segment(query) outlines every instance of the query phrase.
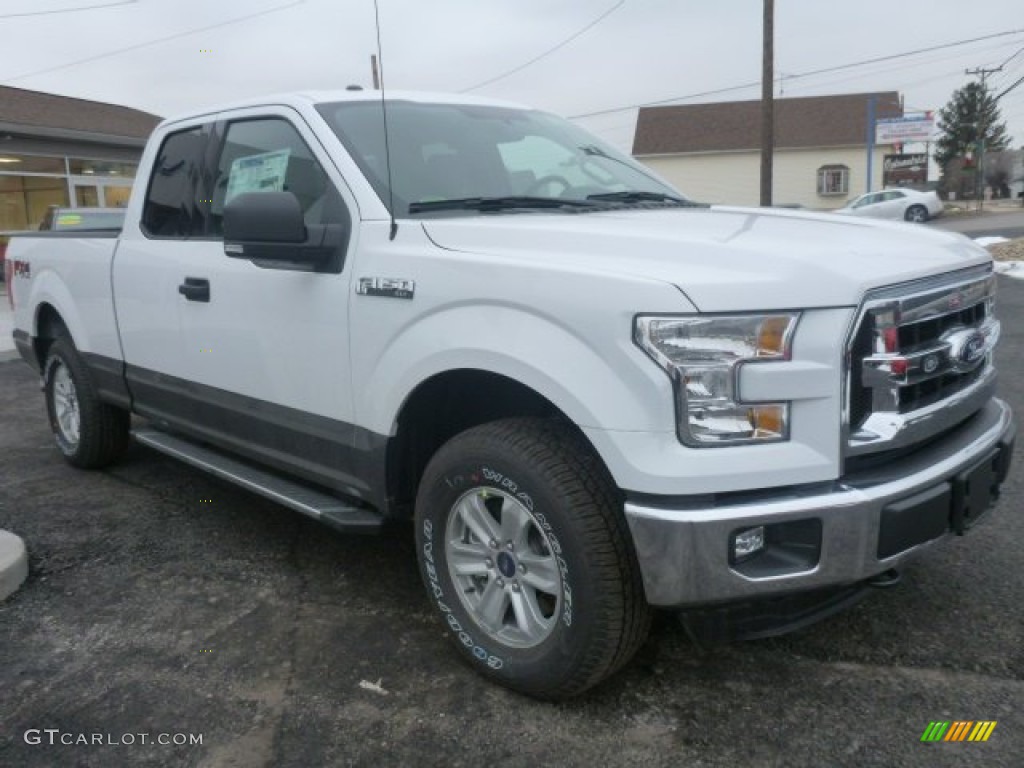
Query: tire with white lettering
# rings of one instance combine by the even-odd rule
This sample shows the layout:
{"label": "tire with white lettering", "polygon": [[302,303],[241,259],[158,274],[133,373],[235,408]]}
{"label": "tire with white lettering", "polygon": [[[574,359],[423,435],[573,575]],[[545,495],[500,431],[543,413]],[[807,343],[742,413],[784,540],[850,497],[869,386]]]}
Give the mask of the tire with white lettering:
{"label": "tire with white lettering", "polygon": [[69,338],[60,337],[50,345],[44,369],[44,391],[48,417],[58,448],[69,463],[77,467],[89,469],[106,466],[122,454],[128,443],[130,416],[128,412],[102,402],[99,398],[91,374]]}
{"label": "tire with white lettering", "polygon": [[540,419],[508,419],[479,426],[455,436],[432,457],[423,476],[416,501],[416,531],[419,562],[429,597],[460,654],[479,672],[513,690],[543,699],[564,699],[596,685],[629,661],[646,638],[652,614],[644,595],[638,564],[622,511],[622,501],[604,465],[579,433],[566,424]]}

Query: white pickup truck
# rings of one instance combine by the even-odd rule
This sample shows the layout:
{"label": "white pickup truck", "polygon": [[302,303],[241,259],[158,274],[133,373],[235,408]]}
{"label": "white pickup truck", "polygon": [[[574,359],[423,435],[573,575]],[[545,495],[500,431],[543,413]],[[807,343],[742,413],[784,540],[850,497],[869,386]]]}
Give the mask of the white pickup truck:
{"label": "white pickup truck", "polygon": [[488,100],[389,93],[343,92],[298,94],[242,103],[163,122],[149,141],[121,233],[44,233],[14,238],[8,253],[18,350],[40,375],[58,449],[75,466],[93,468],[112,462],[131,438],[348,531],[376,531],[386,519],[412,519],[426,592],[458,649],[477,670],[507,686],[546,699],[578,694],[626,664],[644,640],[653,607],[705,610],[718,619],[769,604],[751,635],[785,627],[764,623],[795,595],[794,624],[833,609],[869,583],[890,583],[894,567],[946,535],[964,533],[990,507],[1008,470],[1015,428],[1009,408],[994,396],[995,280],[989,255],[963,237],[914,226],[778,210],[708,207],[689,202],[642,166],[553,115]]}

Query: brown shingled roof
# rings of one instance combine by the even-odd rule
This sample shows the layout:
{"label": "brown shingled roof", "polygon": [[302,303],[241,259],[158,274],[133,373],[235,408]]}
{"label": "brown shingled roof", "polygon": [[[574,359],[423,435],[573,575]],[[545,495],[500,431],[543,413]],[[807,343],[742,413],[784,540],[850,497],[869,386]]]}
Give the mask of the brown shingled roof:
{"label": "brown shingled roof", "polygon": [[[639,110],[633,149],[633,155],[688,153],[756,149],[760,147],[761,101],[756,100],[673,106],[645,107]],[[775,147],[780,148],[800,148],[861,145],[866,143],[868,100],[870,96],[876,96],[875,117],[899,117],[903,115],[899,94],[894,91],[872,94],[849,94],[829,96],[777,99],[774,103],[775,125]]]}
{"label": "brown shingled roof", "polygon": [[51,128],[133,138],[146,138],[160,121],[160,117],[138,110],[122,106],[4,86],[0,86],[0,123],[14,124],[40,128]]}

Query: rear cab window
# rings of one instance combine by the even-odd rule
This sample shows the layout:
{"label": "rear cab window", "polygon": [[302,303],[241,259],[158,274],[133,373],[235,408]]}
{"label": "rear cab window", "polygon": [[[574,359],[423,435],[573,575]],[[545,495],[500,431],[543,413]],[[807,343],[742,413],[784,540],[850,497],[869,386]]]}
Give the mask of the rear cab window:
{"label": "rear cab window", "polygon": [[150,238],[186,238],[205,235],[206,229],[206,186],[204,182],[204,158],[209,136],[209,126],[197,126],[168,134],[162,142],[153,167],[144,203],[141,226],[144,233]]}

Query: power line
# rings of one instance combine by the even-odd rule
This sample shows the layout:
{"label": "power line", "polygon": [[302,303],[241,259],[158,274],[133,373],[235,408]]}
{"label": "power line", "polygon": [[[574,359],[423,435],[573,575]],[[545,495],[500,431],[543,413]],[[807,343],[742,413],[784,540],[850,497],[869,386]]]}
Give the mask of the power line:
{"label": "power line", "polygon": [[121,0],[117,2],[87,6],[29,12],[6,14],[0,15],[0,19],[5,19],[31,17],[83,11],[107,8],[132,4],[137,4],[138,0]]}
{"label": "power line", "polygon": [[994,83],[994,87],[1000,87],[1013,79],[1024,70],[1024,59],[1020,59],[1016,64],[1005,69],[998,78],[999,82],[998,84]]}
{"label": "power line", "polygon": [[1008,63],[1019,55],[1024,51],[1024,47],[1020,47],[1016,52],[1006,59],[1003,63],[998,66],[1000,70],[1005,67]]}
{"label": "power line", "polygon": [[[790,80],[838,71],[880,62],[898,59],[944,49],[966,45],[977,42],[1024,33],[1024,29],[1017,29],[974,38],[966,39],[910,51],[822,68],[789,76]],[[760,85],[760,81],[754,81],[749,83],[664,99],[569,116],[574,118],[590,117],[644,107],[662,105],[678,101],[740,90]]]}
{"label": "power line", "polygon": [[189,36],[197,33],[220,28],[244,21],[278,12],[303,4],[306,0],[295,0],[295,2],[227,20],[219,23],[178,33],[160,38],[114,50],[40,70],[23,74],[4,80],[4,84],[14,82],[107,58],[124,53],[141,49],[154,45]]}
{"label": "power line", "polygon": [[1023,82],[1024,82],[1024,75],[1015,82],[1012,85],[1005,89],[995,97],[996,101],[1011,91]]}
{"label": "power line", "polygon": [[[955,57],[947,55],[933,58],[910,64],[900,64],[872,71],[872,75],[894,71],[905,71],[910,68],[930,66]],[[796,84],[793,89],[820,88],[846,82],[864,77],[864,74],[855,74],[838,78],[829,78],[821,82]],[[922,84],[950,77],[961,72],[959,67],[954,70],[945,70],[937,75],[903,84],[903,88]],[[599,130],[606,131],[628,126],[635,126],[635,120],[630,120],[626,122],[619,122],[609,126],[604,126]],[[797,75],[782,72],[775,80],[775,85],[780,85]],[[654,115],[647,118],[651,121],[657,121],[663,119],[667,121],[675,121],[675,117]],[[617,110],[613,112],[601,113],[593,116],[599,117],[616,114],[623,110]],[[755,87],[751,86],[738,86],[732,90]],[[592,116],[583,115],[581,120]],[[598,131],[597,127],[590,130]],[[801,96],[795,98],[807,98]]]}
{"label": "power line", "polygon": [[522,70],[562,48],[595,26],[623,6],[627,0],[619,0],[618,3],[581,29],[567,38],[564,39],[553,47],[528,61],[510,70],[470,87],[461,90],[460,93],[470,92],[505,78]]}
{"label": "power line", "polygon": [[[931,67],[936,64],[957,57],[948,55],[928,58],[909,64],[899,64],[871,71],[872,75],[894,71],[898,71],[925,66]],[[601,136],[606,136],[615,131],[636,131],[636,118],[624,122],[620,121],[610,125],[599,126],[590,125],[589,130]],[[823,81],[811,83],[806,82],[795,85],[793,90],[801,90],[807,88],[819,88],[833,85],[864,77],[864,73],[836,78],[827,78]],[[902,89],[948,78],[963,71],[959,68],[943,71],[939,74],[901,84]],[[675,116],[654,114],[647,117],[648,126],[657,123],[670,123],[677,120]],[[915,107],[905,106],[905,112],[920,112],[935,111],[936,107]],[[783,80],[789,80],[793,75],[785,74],[775,78],[776,84],[781,84]],[[616,111],[596,116],[607,117],[620,112]],[[993,47],[1002,47],[1015,44],[1004,42]],[[798,96],[795,98],[808,98],[805,96]]]}
{"label": "power line", "polygon": [[[793,86],[794,90],[809,88],[818,88],[851,81],[892,72],[899,72],[904,74],[913,69],[927,67],[933,72],[935,66],[947,61],[955,59],[962,59],[962,54],[958,53],[952,54],[947,53],[939,56],[923,57],[913,62],[898,62],[889,66],[878,68],[873,68],[870,72],[856,73],[827,78],[810,82],[799,83]],[[940,74],[926,78],[910,81],[900,80],[899,86],[901,90],[917,85],[945,78],[960,72],[960,67],[953,70],[945,70]],[[983,50],[1000,48],[1015,44],[1015,42],[1002,42]]]}

